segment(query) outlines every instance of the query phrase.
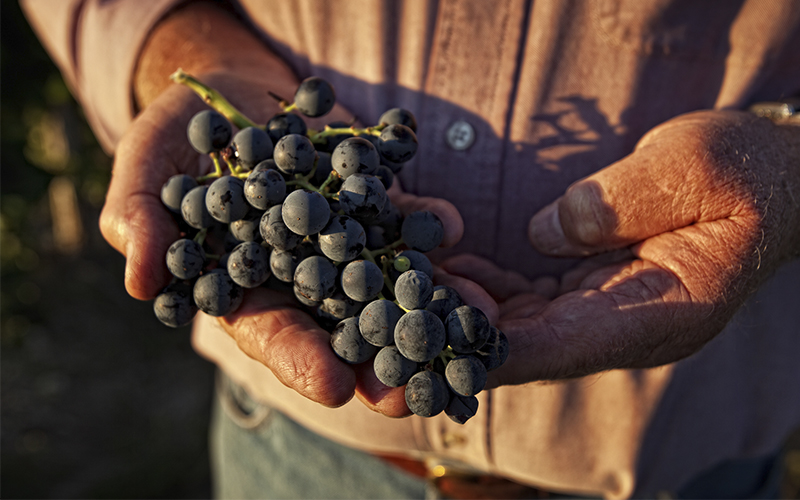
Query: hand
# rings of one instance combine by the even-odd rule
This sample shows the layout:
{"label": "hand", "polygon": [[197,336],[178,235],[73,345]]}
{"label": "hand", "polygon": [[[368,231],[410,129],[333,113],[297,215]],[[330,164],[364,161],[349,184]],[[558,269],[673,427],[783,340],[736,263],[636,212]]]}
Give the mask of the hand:
{"label": "hand", "polygon": [[528,229],[531,242],[540,251],[555,256],[588,256],[598,254],[562,277],[558,291],[553,281],[530,282],[474,257],[459,257],[443,262],[444,269],[482,285],[500,303],[500,328],[510,337],[511,353],[508,362],[489,377],[492,385],[581,376],[615,368],[647,368],[673,362],[697,352],[722,329],[748,296],[784,262],[800,254],[800,158],[800,127],[783,126],[740,112],[698,112],[675,118],[646,134],[631,155],[570,187],[563,196],[534,216]]}
{"label": "hand", "polygon": [[[102,233],[111,245],[127,257],[125,283],[130,295],[143,300],[152,299],[170,280],[164,257],[170,244],[179,238],[178,228],[160,200],[161,185],[171,176],[182,172],[196,176],[206,172],[210,165],[201,166],[186,138],[186,125],[193,114],[206,107],[196,95],[182,86],[165,84],[168,75],[180,65],[227,97],[235,106],[261,124],[280,110],[267,93],[267,88],[281,95],[292,96],[298,82],[285,67],[222,12],[211,4],[188,4],[156,28],[140,60],[136,92],[143,109],[118,145],[115,156],[114,173],[100,221]],[[355,393],[370,408],[395,417],[409,413],[401,390],[387,388],[376,379],[370,363],[353,367],[339,360],[330,348],[329,333],[319,328],[313,319],[300,310],[294,297],[260,288],[247,291],[243,306],[231,316],[218,320],[246,354],[269,367],[282,382],[307,398],[329,406],[344,405]],[[398,184],[389,194],[401,211],[430,210],[441,218],[445,231],[443,246],[455,245],[463,233],[463,223],[456,209],[444,200],[418,197],[402,192]],[[491,301],[480,288],[462,278],[442,276],[447,283],[460,289],[465,298],[477,304]],[[207,46],[208,34],[197,29],[209,25],[230,35]],[[350,121],[351,115],[338,106],[321,121]],[[209,56],[192,69],[191,54],[202,53]],[[219,45],[233,43],[237,49],[231,53]],[[174,51],[185,47],[191,52],[182,56]]]}

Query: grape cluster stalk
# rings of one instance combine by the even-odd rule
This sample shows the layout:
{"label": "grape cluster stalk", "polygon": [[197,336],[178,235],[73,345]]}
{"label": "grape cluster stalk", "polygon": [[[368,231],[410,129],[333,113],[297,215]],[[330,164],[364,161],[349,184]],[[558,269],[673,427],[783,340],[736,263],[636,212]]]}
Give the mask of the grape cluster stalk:
{"label": "grape cluster stalk", "polygon": [[170,177],[162,187],[161,200],[181,227],[182,236],[169,247],[165,259],[174,280],[154,300],[155,317],[168,326],[179,327],[191,322],[198,310],[217,317],[234,313],[245,299],[244,288],[266,287],[291,294],[331,336],[331,348],[342,361],[352,364],[371,362],[377,378],[388,387],[405,387],[405,401],[413,413],[427,418],[444,412],[453,420],[462,424],[477,413],[477,395],[485,387],[487,372],[502,365],[510,351],[506,336],[491,324],[480,309],[465,304],[454,288],[433,285],[433,266],[425,254],[440,245],[445,231],[436,214],[423,210],[403,216],[386,194],[395,176],[417,151],[416,120],[412,112],[396,107],[380,115],[377,125],[361,128],[335,121],[319,131],[308,129],[302,116],[323,117],[335,105],[335,91],[327,81],[313,76],[301,82],[291,102],[270,92],[284,110],[262,125],[254,123],[216,91],[179,69],[171,78],[195,91],[210,107],[196,114],[187,125],[187,139],[198,153],[211,156],[214,171],[196,178],[183,174]]}

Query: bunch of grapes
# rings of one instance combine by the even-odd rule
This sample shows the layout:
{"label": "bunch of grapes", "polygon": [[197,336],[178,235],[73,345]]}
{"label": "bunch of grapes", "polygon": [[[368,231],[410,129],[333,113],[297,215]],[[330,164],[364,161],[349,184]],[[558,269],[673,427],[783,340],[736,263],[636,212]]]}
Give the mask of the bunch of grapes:
{"label": "bunch of grapes", "polygon": [[[263,126],[255,125],[214,90],[179,70],[172,78],[198,92],[212,107],[195,115],[186,128],[189,141],[198,153],[211,155],[215,171],[198,179],[187,175],[174,175],[162,186],[161,199],[182,227],[182,237],[169,246],[165,263],[175,279],[154,300],[156,318],[173,328],[188,324],[199,310],[216,317],[232,313],[243,303],[244,289],[264,286],[294,294],[298,302],[330,333],[332,350],[345,362],[356,364],[373,360],[376,377],[389,387],[405,387],[406,402],[413,413],[428,417],[444,412],[461,424],[475,414],[478,404],[475,395],[485,387],[487,372],[501,365],[508,355],[508,342],[479,309],[465,304],[454,288],[432,285],[433,266],[425,254],[440,245],[444,234],[442,223],[434,213],[420,210],[404,217],[386,195],[394,176],[417,151],[416,121],[412,112],[397,108],[385,112],[374,126],[363,128],[335,122],[318,131],[309,129],[301,116],[320,117],[332,110],[336,93],[327,81],[314,77],[302,81],[291,103],[276,96],[284,110]],[[240,129],[234,135],[232,123]]]}

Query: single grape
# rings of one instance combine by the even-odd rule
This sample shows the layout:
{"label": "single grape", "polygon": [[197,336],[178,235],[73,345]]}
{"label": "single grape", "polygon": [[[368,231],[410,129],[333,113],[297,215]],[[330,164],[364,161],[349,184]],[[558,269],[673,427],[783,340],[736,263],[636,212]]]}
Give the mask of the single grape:
{"label": "single grape", "polygon": [[463,300],[455,289],[444,285],[439,285],[434,287],[433,296],[431,302],[425,308],[435,314],[444,321],[450,313],[456,308],[464,305]]}
{"label": "single grape", "polygon": [[301,304],[310,308],[316,308],[321,305],[321,301],[315,301],[308,298],[302,295],[297,286],[295,285],[292,289],[294,294],[296,298]]}
{"label": "single grape", "polygon": [[294,103],[299,111],[305,115],[314,118],[322,116],[328,113],[333,107],[336,101],[335,92],[330,83],[323,79],[318,77],[309,77],[302,81],[295,94],[294,99]]}
{"label": "single grape", "polygon": [[259,242],[263,239],[260,232],[260,222],[263,215],[264,211],[251,207],[245,217],[239,220],[229,223],[229,229],[230,233],[238,242],[248,241]]}
{"label": "single grape", "polygon": [[244,183],[242,180],[232,176],[224,176],[215,180],[209,187],[206,197],[206,207],[213,218],[219,222],[228,223],[244,218],[248,211],[249,207],[244,195]]}
{"label": "single grape", "polygon": [[374,172],[380,164],[380,158],[377,150],[370,141],[361,137],[350,137],[341,142],[334,150],[332,154],[331,160],[334,170],[344,179],[354,174],[370,174]]}
{"label": "single grape", "polygon": [[201,245],[190,239],[183,238],[176,241],[169,247],[166,256],[166,262],[168,270],[177,278],[185,280],[189,280],[198,276],[202,270],[205,262],[205,253]]}
{"label": "single grape", "polygon": [[437,356],[446,345],[446,337],[445,328],[441,320],[432,313],[422,309],[409,311],[398,320],[394,334],[395,343],[402,354],[410,360],[418,362],[428,362]]}
{"label": "single grape", "polygon": [[293,232],[300,235],[309,235],[319,233],[327,224],[331,214],[328,202],[320,193],[303,189],[298,189],[289,194],[284,201],[282,205],[282,215],[285,225]]}
{"label": "single grape", "polygon": [[360,315],[359,327],[362,335],[369,343],[381,347],[390,345],[394,343],[394,333],[397,323],[404,314],[403,310],[393,302],[383,299],[379,299],[371,302],[365,306]]}
{"label": "single grape", "polygon": [[268,168],[269,163],[265,162],[260,162],[250,174],[245,181],[244,186],[244,193],[246,199],[250,205],[261,210],[265,210],[272,206],[282,203],[286,197],[286,184],[282,175],[276,170]]}
{"label": "single grape", "polygon": [[269,258],[267,249],[257,243],[248,241],[240,244],[231,252],[227,262],[227,266],[228,274],[235,283],[245,288],[253,288],[261,285],[267,280],[270,274]]}
{"label": "single grape", "polygon": [[418,142],[415,133],[407,126],[400,124],[392,124],[387,127],[381,132],[378,143],[378,149],[381,156],[391,162],[398,163],[403,163],[412,159],[416,152],[418,147]]}
{"label": "single grape", "polygon": [[232,131],[231,125],[225,117],[219,113],[213,110],[207,109],[195,114],[190,121],[187,128],[187,135],[190,143],[197,152],[203,154],[220,151],[227,146],[231,139]]}
{"label": "single grape", "polygon": [[353,174],[344,180],[338,194],[340,205],[345,214],[365,223],[370,223],[376,220],[381,213],[389,199],[386,190],[379,178],[371,175]]}
{"label": "single grape", "polygon": [[379,124],[385,124],[389,125],[396,124],[401,124],[408,127],[415,132],[417,131],[417,124],[414,114],[407,110],[400,108],[393,108],[384,112],[380,117],[378,121]]}
{"label": "single grape", "polygon": [[473,354],[477,358],[483,363],[487,371],[495,369],[505,363],[509,353],[510,346],[506,335],[493,325],[490,329],[490,334],[485,344]]}
{"label": "single grape", "polygon": [[447,342],[456,353],[470,353],[474,352],[483,346],[486,342],[491,332],[491,328],[488,320],[481,310],[473,306],[467,305],[463,305],[453,310],[446,318],[445,323],[447,331]]}
{"label": "single grape", "polygon": [[479,404],[478,399],[474,396],[461,396],[457,394],[451,393],[450,401],[448,405],[445,409],[445,414],[453,421],[462,425],[476,414]]}
{"label": "single grape", "polygon": [[409,408],[414,414],[424,417],[431,417],[437,415],[443,411],[449,403],[450,395],[446,384],[442,376],[437,373],[425,370],[417,373],[413,375],[406,386],[405,393],[405,399]]}
{"label": "single grape", "polygon": [[197,186],[187,193],[184,197],[181,203],[181,215],[185,222],[190,226],[196,229],[210,228],[216,222],[209,212],[206,206],[206,198],[208,190],[208,186]]}
{"label": "single grape", "polygon": [[178,282],[170,285],[163,290],[156,298],[153,305],[155,314],[158,320],[168,326],[175,328],[187,325],[191,322],[197,311],[197,307],[193,300],[191,286],[187,284]]}
{"label": "single grape", "polygon": [[274,148],[274,160],[279,169],[283,172],[290,175],[300,174],[303,175],[308,174],[313,169],[316,156],[316,151],[313,145],[306,135],[290,134],[279,139]]}
{"label": "single grape", "polygon": [[410,270],[401,274],[397,280],[394,287],[396,299],[401,306],[406,309],[423,309],[429,304],[433,296],[434,288],[431,278],[422,271]]}
{"label": "single grape", "polygon": [[315,255],[305,259],[297,266],[294,277],[294,282],[296,290],[299,294],[307,299],[318,302],[328,297],[332,296],[336,289],[336,278],[338,273],[336,267],[328,260],[322,256]]}
{"label": "single grape", "polygon": [[264,130],[254,127],[246,127],[235,134],[231,144],[234,154],[237,159],[239,164],[247,170],[252,170],[259,163],[271,157],[273,150],[273,143],[269,136]]}
{"label": "single grape", "polygon": [[289,251],[283,251],[276,248],[271,251],[270,258],[270,268],[273,276],[283,282],[292,283],[297,266],[302,260],[315,254],[315,250],[311,244],[304,242]]}
{"label": "single grape", "polygon": [[338,321],[358,315],[365,303],[356,301],[347,296],[342,291],[337,290],[332,296],[324,299],[319,307],[318,314],[325,319],[332,319]]}
{"label": "single grape", "polygon": [[[430,261],[426,255],[420,252],[412,250],[404,250],[398,254],[395,258],[396,259],[404,257],[409,259],[411,264],[410,269],[417,270],[423,272],[433,279],[433,267]],[[401,273],[393,267],[390,270],[390,276],[395,282]]]}
{"label": "single grape", "polygon": [[241,304],[244,296],[242,288],[233,281],[226,271],[220,269],[216,269],[208,273],[200,276],[195,283],[193,290],[193,298],[199,309],[212,316],[218,317],[233,313]]}
{"label": "single grape", "polygon": [[366,236],[366,248],[370,250],[377,250],[381,249],[395,241],[395,238],[392,238],[390,234],[387,233],[386,229],[378,225],[369,225],[364,228]]}
{"label": "single grape", "polygon": [[387,166],[382,164],[376,169],[376,171],[372,174],[379,178],[385,189],[389,190],[393,183],[394,175],[393,171]]}
{"label": "single grape", "polygon": [[288,251],[296,247],[303,240],[303,236],[293,232],[285,225],[282,213],[283,205],[275,205],[265,212],[260,222],[260,231],[263,238],[270,246],[283,251]]}
{"label": "single grape", "polygon": [[[389,387],[400,387],[408,383],[410,379],[418,370],[418,363],[409,360],[400,353],[396,346],[391,345],[382,348],[377,354],[373,363],[373,367],[376,377],[385,385]],[[359,318],[359,326],[361,321]]]}
{"label": "single grape", "polygon": [[422,252],[428,252],[436,248],[441,244],[444,234],[444,229],[441,220],[434,213],[427,211],[418,211],[410,214],[404,219],[401,229],[401,234],[404,241],[408,246],[415,250]]}
{"label": "single grape", "polygon": [[177,213],[181,213],[181,203],[185,195],[194,188],[198,186],[197,182],[193,177],[183,174],[171,176],[162,187],[161,192],[161,199],[165,206],[172,212]]}
{"label": "single grape", "polygon": [[341,281],[341,286],[343,290],[348,296],[357,301],[364,302],[368,302],[376,298],[381,291],[384,285],[384,278],[381,270],[374,262],[363,260],[358,260],[348,263],[342,272]]}
{"label": "single grape", "polygon": [[[345,133],[343,134],[338,134],[329,136],[326,138],[327,142],[322,146],[326,152],[331,152],[345,139],[353,137],[352,133]],[[352,127],[352,124],[341,121],[335,121],[326,125],[332,129],[347,129]]]}
{"label": "single grape", "polygon": [[334,329],[331,336],[331,345],[335,353],[343,360],[351,364],[356,364],[364,362],[371,358],[377,351],[377,347],[370,344],[365,341],[359,332],[357,317],[351,317],[340,322]]}
{"label": "single grape", "polygon": [[483,363],[475,357],[470,355],[458,356],[447,363],[446,370],[446,379],[449,386],[453,392],[462,396],[473,396],[483,390],[487,380],[487,371]]}
{"label": "single grape", "polygon": [[318,240],[321,251],[325,256],[334,261],[341,262],[351,261],[360,255],[365,246],[366,240],[366,235],[362,226],[355,220],[345,215],[335,215],[330,220],[326,226],[320,231]]}
{"label": "single grape", "polygon": [[305,136],[307,132],[307,126],[301,117],[292,113],[282,113],[274,116],[267,122],[266,130],[271,139],[273,144],[277,143],[279,139],[289,134],[296,134]]}

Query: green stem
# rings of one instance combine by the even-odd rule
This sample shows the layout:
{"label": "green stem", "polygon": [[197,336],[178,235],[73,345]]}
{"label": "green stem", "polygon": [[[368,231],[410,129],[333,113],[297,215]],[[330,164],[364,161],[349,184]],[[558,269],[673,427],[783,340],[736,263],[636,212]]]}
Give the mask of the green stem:
{"label": "green stem", "polygon": [[179,69],[169,77],[174,82],[187,86],[202,98],[204,102],[227,118],[232,123],[240,129],[251,127],[258,127],[258,125],[247,117],[240,111],[236,108],[216,90],[204,84],[191,75]]}
{"label": "green stem", "polygon": [[338,178],[338,174],[334,171],[331,171],[331,172],[326,180],[319,186],[318,191],[318,192],[322,192],[327,186],[337,178]]}
{"label": "green stem", "polygon": [[338,135],[354,135],[352,136],[368,135],[379,136],[383,129],[387,127],[387,125],[377,125],[372,127],[360,128],[350,127],[334,128],[327,126],[320,132],[313,133],[313,131],[309,131],[308,136],[312,143],[317,144],[327,144],[327,138]]}
{"label": "green stem", "polygon": [[196,235],[193,239],[196,243],[202,246],[207,235],[208,229],[206,228],[202,228]]}
{"label": "green stem", "polygon": [[395,296],[394,286],[389,276],[389,267],[392,260],[388,258],[384,257],[381,259],[382,263],[382,269],[384,280],[385,285],[393,296]]}
{"label": "green stem", "polygon": [[200,183],[204,182],[207,180],[219,178],[223,175],[221,164],[219,158],[219,153],[213,152],[209,154],[213,162],[215,169],[215,171],[204,176],[198,177],[196,180]]}

